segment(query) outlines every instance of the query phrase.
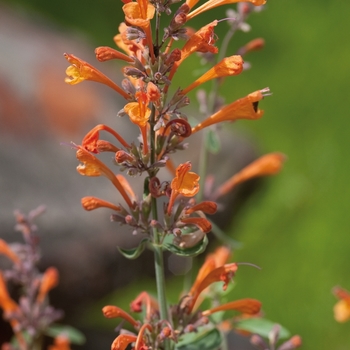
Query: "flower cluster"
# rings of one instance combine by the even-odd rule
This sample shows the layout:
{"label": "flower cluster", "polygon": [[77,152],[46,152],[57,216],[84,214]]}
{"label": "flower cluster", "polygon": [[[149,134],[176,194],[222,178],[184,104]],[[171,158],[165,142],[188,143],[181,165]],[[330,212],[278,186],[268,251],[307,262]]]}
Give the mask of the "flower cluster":
{"label": "flower cluster", "polygon": [[[50,267],[42,274],[38,271],[37,266],[40,256],[38,244],[38,238],[36,235],[36,227],[33,222],[34,218],[43,212],[44,207],[40,207],[30,212],[27,216],[16,211],[16,229],[22,233],[25,244],[15,243],[10,245],[0,238],[0,253],[8,258],[12,264],[12,268],[6,270],[0,271],[0,307],[3,311],[5,319],[10,323],[18,344],[18,348],[22,350],[33,348],[40,344],[42,335],[46,332],[51,324],[63,316],[62,312],[49,305],[47,296],[51,289],[57,286],[59,281],[59,275],[56,268]],[[8,288],[8,284],[15,284],[21,288],[21,295],[18,301],[14,300],[10,295]],[[8,344],[8,349],[12,349],[12,345]]]}
{"label": "flower cluster", "polygon": [[[172,349],[184,342],[199,347],[200,341],[215,340],[212,348],[219,348],[222,341],[219,324],[213,321],[212,314],[230,310],[238,311],[249,317],[258,315],[262,304],[254,299],[243,299],[218,305],[213,284],[221,281],[225,290],[235,274],[239,264],[227,263],[230,253],[228,248],[221,248],[207,257],[191,289],[180,298],[178,304],[169,307],[165,292],[163,252],[167,250],[181,256],[192,257],[204,252],[207,242],[207,235],[212,229],[212,223],[207,216],[216,213],[219,199],[241,183],[255,177],[278,174],[286,157],[279,153],[271,153],[261,157],[216,188],[209,186],[203,191],[207,175],[203,170],[198,174],[192,171],[192,162],[188,159],[177,165],[173,163],[172,154],[187,148],[193,134],[201,131],[206,134],[222,122],[242,120],[256,120],[262,117],[264,112],[259,107],[259,102],[270,93],[268,88],[257,90],[233,102],[223,105],[215,90],[212,110],[208,109],[201,122],[191,123],[183,110],[190,102],[188,93],[209,81],[219,82],[225,78],[238,75],[246,68],[242,56],[251,51],[260,49],[265,44],[262,38],[255,39],[238,50],[237,54],[225,57],[226,47],[220,53],[218,62],[185,88],[174,86],[174,75],[182,69],[183,63],[189,56],[198,53],[209,62],[220,51],[216,45],[217,37],[214,31],[220,21],[214,20],[196,31],[187,26],[193,18],[218,6],[238,3],[234,17],[227,20],[230,26],[229,36],[237,30],[248,30],[245,21],[250,13],[265,4],[266,0],[209,0],[196,8],[198,0],[186,0],[174,13],[171,7],[179,1],[147,0],[125,0],[122,9],[126,19],[119,27],[119,33],[113,38],[118,50],[110,47],[98,47],[95,51],[97,60],[103,62],[116,59],[125,63],[122,82],[118,85],[90,64],[71,54],[64,54],[70,65],[67,69],[65,82],[72,85],[88,80],[104,84],[111,88],[125,99],[125,106],[117,113],[121,117],[128,117],[141,134],[138,140],[126,140],[112,127],[100,124],[87,133],[80,145],[72,144],[80,164],[76,169],[83,176],[105,176],[117,190],[123,199],[122,203],[113,203],[91,196],[82,198],[83,209],[92,210],[103,207],[112,210],[111,220],[130,227],[133,233],[141,236],[139,246],[131,250],[119,249],[126,258],[136,258],[146,248],[153,250],[157,283],[157,300],[144,291],[131,304],[131,311],[135,313],[143,312],[142,322],[117,306],[105,306],[102,313],[108,318],[122,318],[130,324],[135,332],[121,331],[112,345],[112,350],[125,349],[130,345],[135,349]],[[142,195],[136,193],[122,172],[129,176],[138,176],[144,183]],[[112,169],[100,160],[99,155],[103,152],[110,152],[113,156],[118,171]],[[213,306],[205,310],[199,310],[203,300],[207,295]],[[160,21],[165,15],[170,16],[169,24],[165,28],[162,36]],[[166,180],[160,174],[163,167],[172,175]],[[102,139],[102,132],[110,134],[116,142]],[[189,333],[199,335],[195,339],[188,337]],[[174,43],[181,40],[185,42],[178,47]]]}

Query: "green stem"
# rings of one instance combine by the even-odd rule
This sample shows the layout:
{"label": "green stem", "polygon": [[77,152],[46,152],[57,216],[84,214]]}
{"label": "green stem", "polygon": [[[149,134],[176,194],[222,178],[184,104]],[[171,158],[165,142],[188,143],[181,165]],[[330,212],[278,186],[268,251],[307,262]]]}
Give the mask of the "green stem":
{"label": "green stem", "polygon": [[[163,249],[161,243],[162,233],[158,231],[158,229],[154,227],[152,232],[153,234],[154,261],[155,267],[155,272],[157,291],[158,300],[160,311],[160,316],[161,320],[169,320],[168,309],[165,288],[164,260],[163,253]],[[154,130],[155,120],[155,108],[156,107],[152,106],[152,110],[150,118],[150,158],[151,164],[154,164],[156,160],[156,135]],[[158,214],[157,199],[152,196],[151,202],[151,206],[152,216],[153,220],[158,220]],[[170,350],[170,344],[167,340],[164,344],[165,344],[165,350]],[[156,175],[156,170],[153,169],[149,174],[151,178]]]}

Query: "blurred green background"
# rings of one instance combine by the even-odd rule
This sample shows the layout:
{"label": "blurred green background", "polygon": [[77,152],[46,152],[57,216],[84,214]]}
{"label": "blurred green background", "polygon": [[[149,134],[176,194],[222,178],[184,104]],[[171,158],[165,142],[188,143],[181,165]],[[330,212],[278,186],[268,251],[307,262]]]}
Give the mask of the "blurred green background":
{"label": "blurred green background", "polygon": [[[245,244],[243,248],[235,253],[235,261],[251,262],[262,267],[261,271],[247,267],[241,267],[233,297],[253,297],[262,301],[267,318],[282,324],[294,334],[300,334],[304,342],[303,349],[323,349],[344,350],[350,348],[350,322],[341,325],[334,321],[332,308],[336,301],[330,290],[337,284],[350,289],[350,236],[349,227],[350,187],[348,183],[350,167],[348,153],[350,149],[348,99],[350,95],[350,46],[347,36],[350,32],[350,2],[342,0],[279,0],[269,0],[265,11],[251,16],[249,22],[252,27],[251,33],[238,33],[232,43],[231,54],[243,43],[258,36],[266,39],[265,50],[245,57],[252,65],[252,69],[226,83],[221,90],[228,102],[268,85],[274,94],[259,105],[265,110],[264,118],[255,122],[241,122],[233,125],[257,141],[262,154],[278,150],[288,155],[288,160],[281,174],[269,180],[247,203],[232,226],[232,236]],[[88,1],[68,0],[53,1],[39,0],[11,0],[7,3],[21,5],[24,9],[37,11],[69,30],[84,32],[91,39],[92,45],[113,45],[112,39],[122,18],[119,1],[111,0]],[[212,14],[203,14],[190,24],[198,27],[213,19]],[[223,36],[227,26],[221,23],[217,31],[219,38]],[[216,19],[226,17],[222,8],[215,11]]]}

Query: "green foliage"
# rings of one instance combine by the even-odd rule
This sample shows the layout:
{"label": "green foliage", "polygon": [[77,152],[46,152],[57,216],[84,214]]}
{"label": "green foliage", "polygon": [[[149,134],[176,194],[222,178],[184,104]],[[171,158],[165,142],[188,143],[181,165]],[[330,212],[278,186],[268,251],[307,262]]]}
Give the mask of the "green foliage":
{"label": "green foliage", "polygon": [[86,340],[84,335],[78,330],[77,329],[70,326],[64,325],[55,324],[53,325],[52,325],[47,329],[46,334],[47,335],[54,338],[59,335],[63,335],[67,337],[70,341],[71,344],[82,345],[84,344]]}
{"label": "green foliage", "polygon": [[208,243],[208,239],[206,235],[204,235],[204,237],[199,243],[192,247],[186,248],[182,248],[172,243],[173,238],[172,235],[168,235],[165,240],[164,242],[164,246],[167,250],[176,255],[186,257],[194,257],[204,252]]}
{"label": "green foliage", "polygon": [[216,329],[206,329],[201,332],[186,334],[179,342],[176,347],[176,350],[199,350],[197,349],[206,350],[214,350],[218,349],[222,342],[222,338],[220,332]]}
{"label": "green foliage", "polygon": [[138,258],[145,249],[146,248],[148,243],[149,243],[149,238],[146,238],[142,239],[137,247],[130,249],[122,249],[124,248],[117,247],[119,252],[126,258],[132,260]]}
{"label": "green foliage", "polygon": [[[240,330],[247,331],[254,334],[257,334],[263,337],[268,338],[271,331],[276,323],[273,322],[263,318],[247,318],[249,319],[244,319],[240,321],[236,324],[236,328]],[[279,333],[279,339],[282,339],[287,338],[291,336],[289,331],[283,327],[281,326]]]}

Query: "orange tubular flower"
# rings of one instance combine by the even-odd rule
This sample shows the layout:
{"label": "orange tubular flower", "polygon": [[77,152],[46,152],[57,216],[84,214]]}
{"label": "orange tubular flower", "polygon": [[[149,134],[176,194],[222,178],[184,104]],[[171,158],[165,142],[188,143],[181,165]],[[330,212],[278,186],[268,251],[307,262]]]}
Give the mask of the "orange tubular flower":
{"label": "orange tubular flower", "polygon": [[130,344],[136,341],[137,340],[137,336],[129,334],[120,334],[113,342],[111,346],[111,350],[125,350],[128,346]]}
{"label": "orange tubular flower", "polygon": [[260,90],[256,91],[242,98],[237,100],[230,104],[224,107],[220,110],[194,127],[192,129],[192,134],[203,129],[203,128],[225,121],[233,121],[241,119],[247,119],[254,120],[258,119],[262,117],[264,112],[258,108],[258,103],[270,90],[267,88]]}
{"label": "orange tubular flower", "polygon": [[54,344],[49,346],[48,349],[49,350],[71,350],[70,343],[69,339],[64,335],[58,335],[54,340]]}
{"label": "orange tubular flower", "polygon": [[181,91],[181,94],[186,94],[190,91],[202,84],[210,80],[223,77],[237,75],[241,73],[243,69],[243,61],[242,57],[238,55],[227,57],[225,58],[209,70],[186,88]]}
{"label": "orange tubular flower", "polygon": [[[212,9],[219,6],[237,3],[240,2],[249,2],[256,6],[264,5],[266,2],[266,0],[208,0],[208,1],[187,15],[187,21],[200,14],[204,12]],[[190,0],[190,2],[193,7],[194,5]]]}
{"label": "orange tubular flower", "polygon": [[71,85],[77,84],[85,80],[93,81],[107,85],[113,89],[126,99],[130,99],[130,96],[121,88],[101,72],[86,62],[71,54],[64,53],[64,56],[72,65],[66,69],[66,73],[68,77],[65,78],[65,82]]}
{"label": "orange tubular flower", "polygon": [[[8,312],[13,312],[19,309],[19,307],[17,303],[10,297],[8,291],[2,272],[0,270],[0,308],[2,308],[5,313]],[[17,321],[13,321],[11,324],[12,326],[18,323]]]}
{"label": "orange tubular flower", "polygon": [[175,178],[171,181],[171,188],[172,190],[169,202],[167,211],[168,215],[170,215],[174,202],[177,196],[181,194],[186,197],[193,197],[198,193],[199,189],[199,184],[198,182],[200,178],[196,173],[190,172],[191,168],[191,162],[187,162],[179,165],[176,170],[176,174]]}
{"label": "orange tubular flower", "polygon": [[45,298],[49,291],[57,286],[59,282],[59,273],[57,269],[53,267],[49,267],[45,272],[42,278],[37,298],[37,300],[39,303],[43,302]]}
{"label": "orange tubular flower", "polygon": [[94,210],[100,208],[108,208],[116,211],[120,211],[121,207],[107,201],[105,201],[96,197],[90,196],[86,196],[81,199],[81,202],[84,209],[88,211]]}
{"label": "orange tubular flower", "polygon": [[143,325],[140,330],[135,344],[135,350],[139,350],[148,349],[148,347],[144,347],[144,342],[143,337],[146,330],[146,329],[152,332],[153,327],[149,324],[143,324]]}
{"label": "orange tubular flower", "polygon": [[2,254],[6,256],[11,260],[14,262],[12,263],[19,264],[20,262],[20,260],[18,256],[14,253],[6,242],[2,239],[0,239],[0,254]]}
{"label": "orange tubular flower", "polygon": [[95,54],[98,61],[103,62],[108,61],[113,59],[117,59],[132,63],[134,62],[134,59],[112,48],[105,46],[103,47],[99,47],[95,49]]}
{"label": "orange tubular flower", "polygon": [[215,192],[213,196],[215,200],[231,191],[236,185],[253,178],[270,175],[274,175],[279,173],[286,158],[285,154],[279,153],[270,153],[259,158],[244,168],[239,172],[233,176],[218,188]]}
{"label": "orange tubular flower", "polygon": [[219,21],[215,20],[203,27],[191,36],[187,41],[184,46],[181,50],[181,59],[175,62],[169,74],[168,80],[171,80],[181,63],[190,55],[195,52],[199,52],[206,53],[206,52],[217,53],[218,52],[218,48],[214,46],[215,42],[214,28]]}
{"label": "orange tubular flower", "polygon": [[335,287],[333,290],[333,294],[340,299],[336,304],[334,307],[334,317],[336,321],[342,323],[348,321],[350,318],[350,293],[346,290],[339,287]]}
{"label": "orange tubular flower", "polygon": [[157,300],[150,296],[147,292],[143,291],[138,295],[136,299],[135,299],[131,302],[130,307],[131,311],[136,312],[141,312],[142,310],[142,304],[146,304],[146,320],[150,320],[153,313],[154,315],[154,312],[159,310],[159,308]]}
{"label": "orange tubular flower", "polygon": [[131,148],[131,146],[113,129],[103,124],[100,124],[96,126],[90,131],[89,131],[83,139],[82,143],[82,147],[83,147],[90,152],[97,153],[99,153],[99,149],[98,145],[99,139],[99,131],[103,130],[110,133],[111,134],[126,148]]}
{"label": "orange tubular flower", "polygon": [[[202,291],[215,282],[224,281],[223,288],[224,292],[225,291],[230,280],[234,275],[238,267],[236,263],[232,263],[230,264],[226,264],[222,266],[213,269],[205,275],[203,270],[199,273],[195,282],[188,295],[189,297],[186,302],[185,306],[187,310],[187,314],[191,312],[195,304],[198,297]],[[207,268],[209,269],[213,267],[213,262],[208,262]]]}
{"label": "orange tubular flower", "polygon": [[201,211],[207,214],[215,214],[217,210],[217,205],[215,202],[209,201],[204,201],[202,202],[197,204],[185,210],[185,214],[189,215],[190,214],[197,211]]}
{"label": "orange tubular flower", "polygon": [[102,162],[97,158],[90,153],[81,146],[78,146],[78,151],[77,149],[76,155],[78,160],[84,164],[78,165],[77,170],[81,175],[88,176],[99,176],[103,175],[107,177],[114,185],[118,190],[130,208],[133,208],[134,206],[132,202],[127,193],[115,174]]}
{"label": "orange tubular flower", "polygon": [[199,217],[190,217],[186,218],[182,218],[181,221],[182,222],[186,224],[195,225],[199,228],[202,232],[207,233],[211,231],[212,226],[211,224],[207,219]]}
{"label": "orange tubular flower", "polygon": [[151,109],[147,106],[149,101],[146,93],[140,91],[135,94],[138,102],[130,102],[124,106],[124,110],[129,116],[131,121],[135,124],[139,126],[142,135],[143,141],[143,153],[145,156],[148,152],[148,144],[147,135],[148,121],[151,113]]}
{"label": "orange tubular flower", "polygon": [[150,21],[154,16],[155,12],[155,7],[151,4],[150,4],[148,0],[137,0],[137,2],[130,2],[126,4],[122,7],[125,17],[126,22],[134,26],[140,27],[145,31],[147,44],[149,48],[152,61],[153,63],[155,60],[152,38],[152,34],[151,30]]}
{"label": "orange tubular flower", "polygon": [[139,326],[139,322],[134,319],[133,317],[123,310],[116,306],[109,305],[104,307],[103,307],[102,311],[105,317],[108,318],[122,318],[131,324],[133,327],[138,328]]}
{"label": "orange tubular flower", "polygon": [[245,299],[238,300],[224,304],[218,306],[208,310],[202,312],[203,317],[204,316],[208,316],[216,312],[223,311],[234,310],[243,313],[251,315],[257,314],[260,311],[261,307],[261,302],[257,300],[253,299],[247,299],[249,298]]}

